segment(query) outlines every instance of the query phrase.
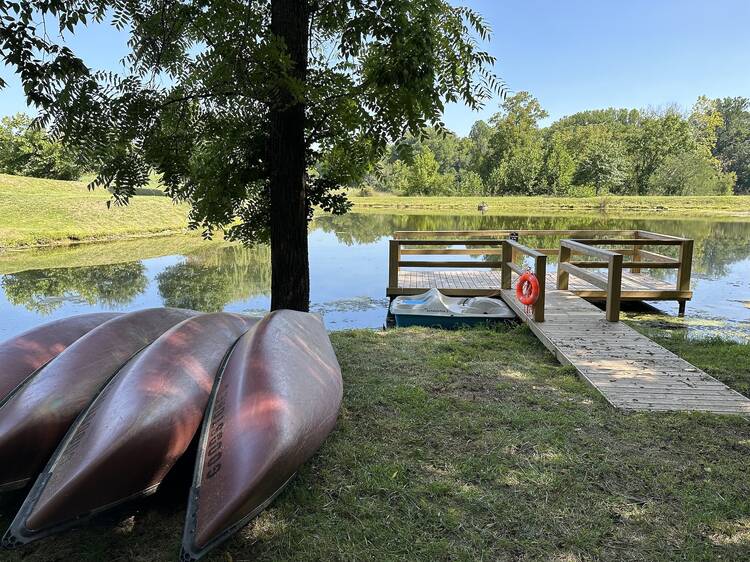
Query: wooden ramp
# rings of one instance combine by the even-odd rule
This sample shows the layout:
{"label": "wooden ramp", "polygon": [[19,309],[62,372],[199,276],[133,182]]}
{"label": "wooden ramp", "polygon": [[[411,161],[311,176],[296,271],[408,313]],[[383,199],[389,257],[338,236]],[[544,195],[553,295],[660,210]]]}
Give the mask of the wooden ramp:
{"label": "wooden ramp", "polygon": [[613,407],[633,411],[701,411],[722,414],[750,415],[750,400],[621,322],[606,322],[603,311],[572,292],[548,289],[546,293],[545,322],[534,322],[517,300],[513,290],[502,290],[502,298],[529,326],[534,333],[562,363],[574,366],[585,380],[602,394]]}

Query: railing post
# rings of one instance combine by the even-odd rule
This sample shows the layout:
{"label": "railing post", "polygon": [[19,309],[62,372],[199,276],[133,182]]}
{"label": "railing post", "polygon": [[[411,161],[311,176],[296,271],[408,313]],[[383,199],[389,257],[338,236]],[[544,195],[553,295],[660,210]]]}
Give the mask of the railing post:
{"label": "railing post", "polygon": [[[692,265],[693,247],[694,243],[693,240],[684,240],[679,247],[679,264],[677,272],[676,289],[680,291],[690,291],[690,285]],[[683,317],[685,314],[686,302],[683,298],[678,301],[678,316]]]}
{"label": "railing post", "polygon": [[547,256],[545,255],[535,257],[535,275],[539,283],[539,295],[534,307],[533,314],[535,322],[544,322],[545,300],[546,278],[546,268]]}
{"label": "railing post", "polygon": [[501,289],[510,289],[512,285],[512,272],[509,265],[507,265],[513,261],[513,247],[503,239],[502,244],[502,254],[501,258],[502,262],[501,271]]}
{"label": "railing post", "polygon": [[694,243],[693,240],[685,240],[680,244],[679,251],[679,266],[677,272],[676,289],[680,291],[689,291],[690,289],[691,270],[692,266],[693,247]]}
{"label": "railing post", "polygon": [[389,240],[389,289],[398,289],[398,284],[399,263],[401,256],[401,245],[399,240]]}
{"label": "railing post", "polygon": [[623,257],[621,253],[610,256],[608,268],[608,278],[606,308],[606,321],[615,322],[619,321],[620,309],[620,303],[622,279],[622,269]]}
{"label": "railing post", "polygon": [[[641,261],[641,246],[635,244],[633,253],[632,260],[636,262]],[[641,273],[641,268],[630,268],[631,273]],[[635,230],[633,236],[636,239],[640,239],[639,231]]]}
{"label": "railing post", "polygon": [[568,272],[562,270],[561,265],[565,262],[569,262],[571,255],[571,249],[565,246],[561,242],[559,254],[557,276],[557,290],[567,290],[569,283],[569,276]]}

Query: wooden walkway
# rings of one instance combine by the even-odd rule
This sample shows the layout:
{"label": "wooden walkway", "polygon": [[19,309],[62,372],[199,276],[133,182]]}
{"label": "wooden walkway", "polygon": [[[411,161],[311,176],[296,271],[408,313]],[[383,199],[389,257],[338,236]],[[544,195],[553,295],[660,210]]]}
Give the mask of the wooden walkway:
{"label": "wooden walkway", "polygon": [[621,322],[608,322],[600,309],[569,291],[547,290],[545,322],[534,322],[517,300],[513,290],[502,290],[502,298],[529,326],[534,333],[561,362],[575,367],[583,379],[599,391],[613,407],[633,411],[697,411],[750,416],[750,400]]}

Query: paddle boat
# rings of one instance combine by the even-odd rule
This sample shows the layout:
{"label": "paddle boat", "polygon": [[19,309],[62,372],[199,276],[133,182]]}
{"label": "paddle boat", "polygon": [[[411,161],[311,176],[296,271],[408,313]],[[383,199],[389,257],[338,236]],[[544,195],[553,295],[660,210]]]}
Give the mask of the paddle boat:
{"label": "paddle boat", "polygon": [[488,297],[449,297],[443,294],[437,288],[433,288],[422,294],[396,297],[391,303],[390,312],[395,318],[397,327],[416,326],[437,327],[446,329],[487,324],[517,318],[511,309],[501,300]]}

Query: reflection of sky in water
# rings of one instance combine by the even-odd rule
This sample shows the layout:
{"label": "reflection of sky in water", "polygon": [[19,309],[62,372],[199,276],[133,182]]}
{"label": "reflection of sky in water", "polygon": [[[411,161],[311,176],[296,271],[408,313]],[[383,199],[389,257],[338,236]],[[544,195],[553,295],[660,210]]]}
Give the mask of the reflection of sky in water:
{"label": "reflection of sky in water", "polygon": [[[172,255],[142,259],[132,265],[71,267],[65,270],[38,270],[0,276],[4,290],[0,290],[0,341],[48,320],[96,310],[131,310],[164,305],[167,298],[177,302],[197,303],[193,307],[222,307],[229,311],[260,314],[270,306],[269,270],[266,253],[214,245],[181,254],[170,251]],[[464,217],[399,217],[384,215],[351,215],[324,221],[310,233],[311,309],[323,316],[329,329],[382,327],[388,302],[384,297],[387,280],[388,234],[394,230],[407,229],[421,230],[434,229],[503,228],[514,218],[496,217],[492,224],[459,223]],[[718,234],[711,229],[712,223],[671,220],[661,224],[644,224],[647,229],[695,237],[697,249],[702,241],[703,253],[697,254],[693,282],[694,298],[688,305],[688,320],[729,321],[728,330],[750,334],[750,310],[745,304],[750,298],[750,223],[717,224]],[[633,228],[635,221],[607,221],[608,225],[568,219],[566,224],[548,224],[551,219],[542,217],[531,225],[527,217],[518,228]],[[85,289],[94,282],[104,283],[110,271],[117,281],[112,287]],[[672,315],[676,314],[677,303],[656,303],[658,308]],[[129,293],[124,286],[118,296],[118,283],[133,284]],[[128,255],[128,260],[137,260],[144,255],[136,251]],[[59,263],[73,263],[63,255]],[[672,272],[661,272],[668,281]],[[48,282],[47,275],[56,282]]]}

